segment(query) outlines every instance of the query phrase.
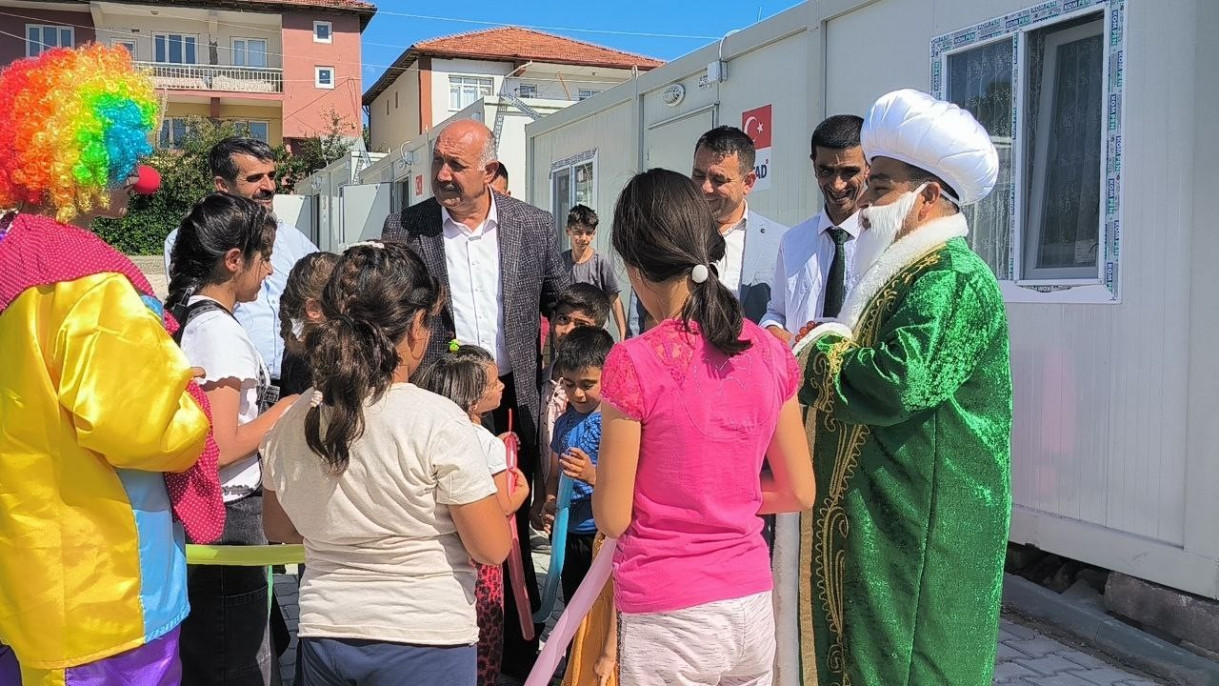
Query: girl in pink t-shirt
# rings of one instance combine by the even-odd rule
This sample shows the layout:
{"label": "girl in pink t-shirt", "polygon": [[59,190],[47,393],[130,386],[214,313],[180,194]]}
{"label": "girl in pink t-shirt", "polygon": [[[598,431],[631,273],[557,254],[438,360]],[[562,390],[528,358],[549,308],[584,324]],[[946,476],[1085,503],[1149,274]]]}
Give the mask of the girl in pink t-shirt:
{"label": "girl in pink t-shirt", "polygon": [[[815,488],[810,454],[794,395],[801,377],[792,353],[774,337],[743,317],[740,305],[720,281],[711,265],[725,257],[726,244],[704,198],[686,176],[656,168],[634,177],[616,201],[612,244],[625,263],[633,289],[658,326],[615,347],[603,368],[603,432],[593,501],[596,523],[606,535],[620,539],[614,561],[615,602],[620,612],[620,674],[622,683],[770,684],[775,643],[771,598],[772,578],[760,514],[799,511],[812,506]],[[759,477],[765,459],[771,473]]]}

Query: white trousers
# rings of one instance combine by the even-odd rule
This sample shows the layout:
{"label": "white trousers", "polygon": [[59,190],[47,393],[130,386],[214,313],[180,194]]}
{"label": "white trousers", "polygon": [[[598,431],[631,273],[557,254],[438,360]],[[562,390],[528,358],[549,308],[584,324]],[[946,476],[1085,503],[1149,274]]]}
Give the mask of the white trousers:
{"label": "white trousers", "polygon": [[672,612],[634,614],[620,613],[619,656],[619,676],[622,686],[676,685],[681,686],[772,686],[775,645],[775,628],[771,592],[766,592],[740,598],[714,602]]}

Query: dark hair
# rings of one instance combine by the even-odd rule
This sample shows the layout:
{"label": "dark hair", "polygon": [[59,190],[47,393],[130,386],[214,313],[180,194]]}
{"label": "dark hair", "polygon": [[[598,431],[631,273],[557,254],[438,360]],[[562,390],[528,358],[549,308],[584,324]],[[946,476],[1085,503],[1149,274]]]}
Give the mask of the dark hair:
{"label": "dark hair", "polygon": [[[944,181],[938,176],[921,168],[915,166],[898,160],[904,168],[909,182],[917,186],[929,182],[934,182],[938,184],[945,190],[954,197],[959,198],[959,196],[955,189]],[[955,212],[959,209],[955,203],[947,197],[941,194],[940,199],[942,201]]]}
{"label": "dark hair", "polygon": [[[389,388],[401,361],[396,348],[409,331],[418,313],[424,312],[424,323],[440,306],[443,296],[441,284],[429,274],[422,261],[405,243],[385,239],[381,247],[367,244],[350,247],[340,256],[320,300],[324,321],[308,327],[303,344],[316,389],[322,393],[322,404],[307,411],[305,428],[307,445],[338,473],[348,464],[350,446],[364,431],[364,403],[378,400]],[[321,422],[324,410],[327,418],[324,435]]]}
{"label": "dark hair", "polygon": [[573,311],[582,311],[592,319],[598,327],[604,326],[609,316],[611,306],[609,298],[602,289],[592,284],[576,282],[563,289],[560,294],[554,308],[555,312],[565,307]]}
{"label": "dark hair", "polygon": [[502,177],[506,183],[509,181],[509,173],[506,167],[502,162],[498,162],[496,171],[492,178],[492,182]]}
{"label": "dark hair", "polygon": [[855,115],[840,114],[829,117],[820,123],[815,129],[811,138],[811,154],[815,155],[818,147],[835,150],[843,150],[861,146],[861,132],[864,119]]}
{"label": "dark hair", "polygon": [[274,245],[276,222],[274,215],[265,207],[248,199],[225,193],[213,193],[198,201],[181,223],[171,253],[168,294],[165,305],[181,322],[189,298],[204,286],[225,281],[226,277],[222,270],[224,256],[230,250],[237,248],[247,262],[258,254],[269,256]]}
{"label": "dark hair", "polygon": [[223,139],[214,145],[209,152],[209,165],[212,176],[218,176],[231,183],[236,181],[239,170],[232,158],[234,154],[244,154],[249,155],[262,162],[274,162],[275,154],[272,148],[266,143],[255,138],[234,136]]}
{"label": "dark hair", "polygon": [[753,140],[743,131],[738,128],[724,125],[712,129],[701,136],[696,143],[695,152],[701,149],[706,149],[720,156],[737,155],[741,173],[746,175],[754,170],[756,152]]}
{"label": "dark hair", "polygon": [[563,341],[559,346],[555,362],[555,369],[560,372],[577,372],[584,369],[602,368],[609,353],[614,344],[613,337],[602,327],[576,327]]}
{"label": "dark hair", "polygon": [[469,413],[487,389],[486,365],[495,363],[494,357],[483,348],[473,345],[461,345],[454,351],[449,352],[425,366],[418,374],[415,382],[419,387],[447,398]]}
{"label": "dark hair", "polygon": [[692,283],[690,296],[681,311],[681,320],[698,322],[709,344],[730,357],[750,348],[751,343],[740,339],[743,324],[741,304],[721,282],[712,264],[725,256],[726,244],[708,205],[692,181],[684,175],[664,169],[652,169],[634,176],[620,194],[614,210],[612,244],[625,263],[639,270],[648,281],[658,283],[677,277],[689,278],[691,270],[698,265],[708,266],[709,277],[702,283]]}
{"label": "dark hair", "polygon": [[306,305],[309,300],[319,300],[326,285],[339,258],[337,254],[326,252],[314,252],[300,259],[292,268],[288,275],[283,293],[280,297],[279,315],[281,336],[285,342],[285,347],[294,354],[302,354],[301,342],[293,333],[293,320],[308,324]]}
{"label": "dark hair", "polygon": [[585,226],[590,230],[595,231],[599,222],[598,214],[588,206],[581,204],[576,204],[568,213],[566,226],[569,228],[577,224]]}

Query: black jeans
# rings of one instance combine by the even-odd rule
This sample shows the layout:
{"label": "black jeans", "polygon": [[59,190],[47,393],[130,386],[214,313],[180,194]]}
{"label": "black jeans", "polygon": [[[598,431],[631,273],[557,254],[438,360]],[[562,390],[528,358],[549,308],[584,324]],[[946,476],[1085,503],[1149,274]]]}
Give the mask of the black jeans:
{"label": "black jeans", "polygon": [[[513,430],[519,435],[521,442],[519,467],[532,487],[538,462],[537,435],[522,425],[521,414],[516,407],[516,382],[513,373],[500,378],[505,386],[501,406],[484,418],[484,426],[497,435],[508,430],[508,411],[512,408],[514,416]],[[514,602],[504,602],[504,648],[501,672],[522,681],[526,679],[536,660],[539,647],[538,638],[544,625],[534,623],[535,635],[531,641],[524,640],[520,628],[520,623]],[[529,506],[528,501],[517,512],[514,519],[520,541],[526,588],[529,592],[531,608],[536,612],[540,608],[541,600],[529,544],[530,537]],[[504,568],[505,588],[510,589],[510,573],[506,562]],[[539,493],[531,497],[540,497]]]}
{"label": "black jeans", "polygon": [[[191,610],[182,625],[180,654],[183,668],[183,686],[267,686],[278,682],[277,656],[272,648],[268,618],[268,604],[271,600],[266,567],[253,567],[196,565],[188,567],[188,592]],[[226,505],[226,520],[221,545],[253,545],[267,543],[262,531],[262,493],[257,493]]]}

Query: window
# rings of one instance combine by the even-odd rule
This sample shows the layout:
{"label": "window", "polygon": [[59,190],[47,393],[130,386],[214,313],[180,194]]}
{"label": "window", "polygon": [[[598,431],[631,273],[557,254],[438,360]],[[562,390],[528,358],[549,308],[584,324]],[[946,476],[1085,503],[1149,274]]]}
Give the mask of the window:
{"label": "window", "polygon": [[471,105],[479,100],[492,94],[493,81],[491,77],[449,75],[449,111],[458,111]]}
{"label": "window", "polygon": [[584,89],[578,89],[578,100],[584,100],[590,98],[595,95],[601,92],[600,90]]}
{"label": "window", "polygon": [[154,61],[159,63],[180,64],[198,64],[197,57],[197,37],[193,35],[173,34],[154,34]]}
{"label": "window", "polygon": [[520,84],[518,91],[519,97],[524,98],[537,98],[537,88],[536,84]]}
{"label": "window", "polygon": [[36,57],[46,50],[59,47],[74,47],[74,29],[70,27],[47,25],[39,25],[27,24],[26,57]]}
{"label": "window", "polygon": [[323,89],[334,89],[334,67],[329,67],[319,66],[315,68],[315,87]]}
{"label": "window", "polygon": [[233,121],[239,128],[243,128],[249,137],[268,143],[270,142],[269,133],[269,122],[265,121]]}
{"label": "window", "polygon": [[556,237],[562,237],[568,213],[573,205],[580,204],[594,207],[596,202],[595,167],[595,159],[596,151],[594,150],[554,163],[551,168],[552,194],[552,210],[556,223]]}
{"label": "window", "polygon": [[263,68],[268,67],[267,54],[267,41],[262,39],[233,38],[232,43],[232,66],[241,66]]}
{"label": "window", "polygon": [[394,108],[397,109],[399,108],[399,91],[395,91],[394,96]]}
{"label": "window", "polygon": [[1100,19],[1072,27],[1034,32],[1030,38],[1029,88],[1027,94],[1029,106],[1025,127],[1032,156],[1022,275],[1025,279],[1066,278],[1097,278],[1100,219],[1104,48],[1102,23]]}
{"label": "window", "polygon": [[332,22],[328,21],[314,21],[313,26],[313,41],[319,43],[332,43]]}
{"label": "window", "polygon": [[[1105,200],[1106,176],[1116,162],[1106,159],[1106,136],[1117,136],[1118,121],[1107,121],[1106,63],[1114,64],[1106,49],[1106,15],[1096,11],[1037,22],[1007,22],[1015,28],[947,53],[943,58],[942,96],[970,111],[987,129],[999,153],[1000,171],[995,190],[984,201],[963,210],[971,225],[970,242],[1001,280],[1015,281],[1031,288],[1054,288],[1103,283],[1111,289],[1116,251],[1107,257],[1104,241],[1108,223]],[[950,46],[957,37],[985,33],[971,29],[935,39],[933,55],[939,40]],[[933,91],[938,89],[937,64],[933,64]],[[980,27],[1002,26],[1004,22],[991,22]],[[1094,0],[1084,4],[1105,4],[1108,0]],[[1110,142],[1110,154],[1121,147]]]}
{"label": "window", "polygon": [[137,54],[136,39],[116,39],[112,41],[112,46],[117,47],[122,47],[128,51],[134,61],[137,59]]}
{"label": "window", "polygon": [[172,148],[176,148],[181,146],[187,137],[188,129],[186,120],[182,118],[165,118],[162,123],[159,136],[159,142],[162,147]]}

